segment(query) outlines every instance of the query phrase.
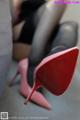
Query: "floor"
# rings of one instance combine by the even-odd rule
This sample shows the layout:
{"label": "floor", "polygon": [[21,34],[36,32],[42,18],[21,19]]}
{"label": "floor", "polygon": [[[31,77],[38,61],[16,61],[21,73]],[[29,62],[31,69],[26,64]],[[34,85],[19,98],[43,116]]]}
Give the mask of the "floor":
{"label": "floor", "polygon": [[[9,120],[80,120],[80,73],[79,75],[80,67],[80,59],[79,57],[75,72],[73,78],[73,79],[70,85],[68,90],[61,96],[56,97],[49,93],[48,91],[44,90],[45,92],[45,96],[49,102],[50,102],[52,106],[52,110],[50,111],[49,111],[38,106],[34,104],[29,102],[28,105],[25,105],[23,104],[25,99],[21,96],[20,97],[19,90],[19,82],[14,86],[10,88],[11,87],[7,87],[5,95],[0,103],[0,112],[9,112]],[[62,21],[73,20],[73,21],[77,21],[79,24],[79,28],[80,26],[80,5],[69,5],[69,6],[66,11],[62,19]],[[15,73],[16,63],[13,63],[11,68],[9,76],[9,81]],[[80,29],[79,31],[79,39],[80,37]],[[80,41],[79,40],[78,46],[80,45]],[[19,78],[16,79],[19,80]]]}

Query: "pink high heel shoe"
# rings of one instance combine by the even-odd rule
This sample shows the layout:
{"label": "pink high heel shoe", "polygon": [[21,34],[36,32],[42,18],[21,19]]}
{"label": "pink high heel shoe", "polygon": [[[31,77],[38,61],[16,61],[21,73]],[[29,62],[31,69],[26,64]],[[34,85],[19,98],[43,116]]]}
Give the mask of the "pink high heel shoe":
{"label": "pink high heel shoe", "polygon": [[72,78],[72,76],[74,72],[75,66],[77,61],[78,55],[78,51],[79,51],[77,47],[73,47],[73,48],[68,49],[61,52],[56,53],[47,57],[43,59],[41,63],[37,66],[34,73],[34,77],[35,81],[31,92],[27,98],[25,102],[26,104],[31,98],[31,97],[34,93],[36,89],[42,86],[43,86],[49,91],[53,94],[58,95],[56,96],[63,94],[67,89],[68,88]]}
{"label": "pink high heel shoe", "polygon": [[[21,77],[20,86],[20,92],[22,96],[26,97],[31,93],[32,89],[29,85],[27,81],[27,77],[26,73],[27,75],[28,65],[28,59],[23,59],[23,60],[19,62],[18,69],[18,71],[12,80],[10,84],[10,86],[14,84],[13,83],[17,75],[20,73]],[[40,106],[41,106],[49,110],[51,109],[51,106],[40,92],[36,91],[35,91],[32,96],[30,100],[34,102]],[[40,87],[39,84],[37,88]]]}

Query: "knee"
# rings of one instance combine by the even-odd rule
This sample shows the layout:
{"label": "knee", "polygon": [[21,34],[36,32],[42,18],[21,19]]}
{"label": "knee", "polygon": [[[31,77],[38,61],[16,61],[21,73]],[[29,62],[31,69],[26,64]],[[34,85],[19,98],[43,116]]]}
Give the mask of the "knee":
{"label": "knee", "polygon": [[67,21],[69,22],[65,22],[61,24],[60,25],[58,32],[58,34],[55,41],[54,40],[54,44],[58,46],[58,45],[62,45],[66,47],[66,48],[70,48],[76,46],[78,41],[78,24],[77,23],[72,21]]}
{"label": "knee", "polygon": [[78,24],[76,22],[72,21],[70,21],[62,23],[60,29],[63,31],[72,33],[77,32],[78,32]]}

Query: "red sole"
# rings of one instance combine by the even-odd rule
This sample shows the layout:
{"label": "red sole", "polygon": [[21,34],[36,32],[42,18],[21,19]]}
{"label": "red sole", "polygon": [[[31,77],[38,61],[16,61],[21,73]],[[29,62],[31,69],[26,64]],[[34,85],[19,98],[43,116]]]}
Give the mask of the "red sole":
{"label": "red sole", "polygon": [[77,60],[78,56],[78,51],[79,51],[77,47],[76,47],[60,52],[59,52],[55,54],[49,56],[42,60],[42,61],[37,67],[35,70],[34,75],[34,77],[36,81],[35,81],[37,85],[37,82],[39,82],[48,90],[52,93],[56,95],[60,95],[63,94],[68,87],[71,81],[73,75]]}

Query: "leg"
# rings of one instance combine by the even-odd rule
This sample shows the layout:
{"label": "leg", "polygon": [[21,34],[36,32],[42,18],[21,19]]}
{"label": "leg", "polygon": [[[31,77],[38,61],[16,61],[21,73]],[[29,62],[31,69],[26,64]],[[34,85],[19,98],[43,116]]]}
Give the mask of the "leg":
{"label": "leg", "polygon": [[31,16],[27,18],[24,22],[19,24],[20,25],[16,27],[18,28],[16,28],[14,33],[16,33],[14,36],[14,38],[16,38],[15,42],[16,41],[14,44],[16,46],[12,47],[14,48],[13,53],[14,51],[14,55],[15,57],[18,61],[24,59],[22,58],[28,57],[29,54],[31,49],[32,40],[35,30],[34,19],[33,21],[34,18],[33,13]]}
{"label": "leg", "polygon": [[[35,63],[39,63],[43,57],[45,52],[46,45],[48,44],[50,35],[51,35],[52,31],[56,30],[55,29],[55,28],[59,22],[61,18],[66,7],[66,6],[65,4],[57,5],[59,4],[54,4],[53,1],[51,2],[49,2],[45,4],[45,9],[43,13],[42,17],[41,17],[36,30],[33,40],[32,51],[30,57],[30,62],[31,60],[33,64],[33,62]],[[35,53],[36,50],[36,55]]]}
{"label": "leg", "polygon": [[49,2],[45,4],[45,8],[42,16],[40,19],[38,24],[37,27],[33,40],[32,49],[29,59],[29,63],[28,78],[29,82],[32,86],[33,82],[32,84],[33,79],[33,75],[34,69],[37,64],[39,64],[39,63],[43,58],[46,51],[46,46],[47,46],[49,42],[49,38],[51,35],[52,31],[54,31],[60,20],[66,7],[66,5],[65,4],[59,5],[57,3],[57,5],[52,2],[54,1],[50,2]]}
{"label": "leg", "polygon": [[31,49],[31,45],[24,44],[20,43],[17,43],[13,44],[13,58],[17,61],[19,61],[29,56]]}
{"label": "leg", "polygon": [[[28,44],[27,40],[26,37],[29,39],[28,41],[32,41],[33,35],[33,34],[38,23],[44,10],[44,5],[40,7],[35,13],[36,14],[31,15],[31,17],[27,18],[28,19],[20,23],[13,28],[13,31],[14,35],[13,33],[14,41],[14,42],[17,41],[19,42],[14,43],[13,48],[13,55],[15,59],[19,61],[26,57],[28,57],[30,53],[31,49],[31,44]],[[25,24],[25,28],[24,26]],[[21,34],[23,35],[20,35]]]}

